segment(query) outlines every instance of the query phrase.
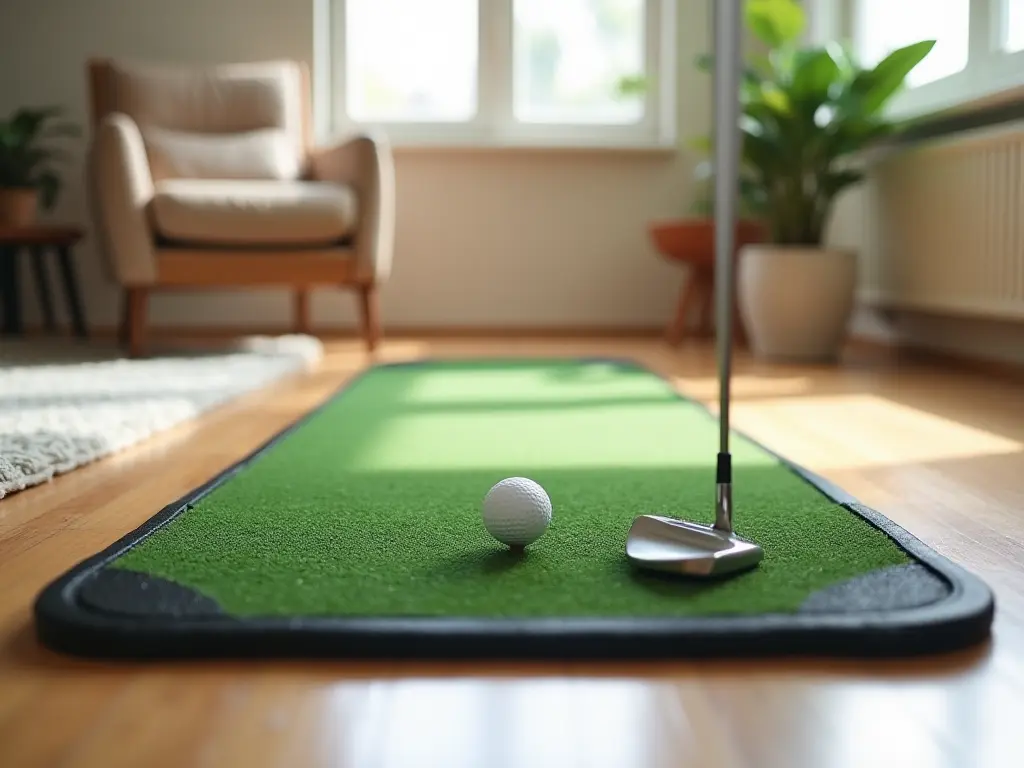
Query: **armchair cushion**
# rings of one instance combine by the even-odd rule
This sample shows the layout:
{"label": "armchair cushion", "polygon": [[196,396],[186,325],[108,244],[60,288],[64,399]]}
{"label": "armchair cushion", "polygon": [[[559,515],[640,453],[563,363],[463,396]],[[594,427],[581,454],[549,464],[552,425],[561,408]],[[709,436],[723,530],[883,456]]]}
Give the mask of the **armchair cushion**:
{"label": "armchair cushion", "polygon": [[257,180],[167,179],[156,183],[151,209],[155,230],[166,239],[197,245],[296,246],[331,245],[354,233],[358,215],[356,194],[350,187],[333,183],[306,181],[284,182]]}
{"label": "armchair cushion", "polygon": [[157,179],[250,179],[295,180],[301,176],[302,167],[293,143],[287,132],[281,129],[261,129],[239,133],[219,134],[174,131],[156,128],[150,128],[143,134],[153,175]]}

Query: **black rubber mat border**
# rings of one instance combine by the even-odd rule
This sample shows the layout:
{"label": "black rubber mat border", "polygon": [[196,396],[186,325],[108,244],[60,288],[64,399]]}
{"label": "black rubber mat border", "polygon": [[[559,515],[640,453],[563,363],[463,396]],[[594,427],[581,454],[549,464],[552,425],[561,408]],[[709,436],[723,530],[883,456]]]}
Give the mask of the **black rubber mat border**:
{"label": "black rubber mat border", "polygon": [[[109,547],[75,566],[43,589],[34,605],[36,636],[45,647],[64,654],[105,659],[294,658],[369,659],[530,659],[543,660],[606,659],[761,658],[786,656],[868,658],[903,657],[957,651],[983,642],[989,638],[995,609],[994,595],[982,580],[935,551],[882,514],[865,505],[820,476],[788,460],[736,429],[732,432],[764,450],[831,499],[885,533],[909,555],[949,584],[949,596],[930,605],[894,611],[823,614],[718,615],[709,617],[492,619],[483,618],[389,617],[236,618],[228,617],[123,617],[89,610],[78,598],[78,589],[91,575],[164,526],[294,432],[368,374],[387,368],[477,362],[449,358],[383,363],[370,368],[349,380],[320,404],[238,462],[165,508]],[[661,374],[629,358],[575,358],[586,363],[608,363],[643,370],[666,380]],[[563,362],[568,358],[509,357],[488,359],[489,363]],[[707,406],[676,391],[678,399],[694,404],[716,419]]]}

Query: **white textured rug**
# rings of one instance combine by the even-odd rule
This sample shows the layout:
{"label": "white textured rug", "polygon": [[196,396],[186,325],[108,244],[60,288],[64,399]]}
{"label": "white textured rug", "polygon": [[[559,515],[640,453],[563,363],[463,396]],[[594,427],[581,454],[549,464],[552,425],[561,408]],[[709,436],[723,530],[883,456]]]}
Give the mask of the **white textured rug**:
{"label": "white textured rug", "polygon": [[253,337],[216,352],[174,353],[135,360],[125,358],[114,346],[76,345],[59,341],[0,341],[0,498],[125,448],[194,417],[244,393],[253,391],[285,376],[313,367],[322,358],[322,347],[316,339],[307,336]]}

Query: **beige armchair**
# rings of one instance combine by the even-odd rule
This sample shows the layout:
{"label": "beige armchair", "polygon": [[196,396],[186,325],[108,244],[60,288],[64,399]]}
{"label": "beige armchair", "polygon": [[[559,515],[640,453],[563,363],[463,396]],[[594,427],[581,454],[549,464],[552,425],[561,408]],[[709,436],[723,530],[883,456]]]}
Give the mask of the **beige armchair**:
{"label": "beige armchair", "polygon": [[285,287],[294,291],[294,324],[296,332],[309,332],[309,290],[316,286],[348,287],[357,293],[365,344],[373,350],[380,336],[377,290],[390,274],[394,231],[394,175],[389,147],[384,139],[360,134],[332,147],[313,147],[308,68],[296,61],[231,64],[189,69],[92,59],[88,65],[93,130],[88,157],[89,197],[96,231],[110,278],[125,289],[122,336],[133,356],[144,353],[147,303],[153,291]]}

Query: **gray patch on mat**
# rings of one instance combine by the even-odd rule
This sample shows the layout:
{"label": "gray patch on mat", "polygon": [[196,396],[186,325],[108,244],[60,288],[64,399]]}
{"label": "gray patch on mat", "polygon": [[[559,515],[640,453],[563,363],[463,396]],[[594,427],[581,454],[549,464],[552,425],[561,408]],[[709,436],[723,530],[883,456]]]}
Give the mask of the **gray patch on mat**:
{"label": "gray patch on mat", "polygon": [[139,572],[115,568],[104,568],[86,581],[79,590],[79,599],[93,609],[107,613],[135,617],[184,617],[219,616],[224,614],[216,601],[189,588],[161,578]]}
{"label": "gray patch on mat", "polygon": [[799,611],[805,613],[851,613],[871,611],[894,611],[925,606],[939,601],[951,593],[950,585],[925,566],[917,563],[882,568],[825,588],[814,593],[804,602]]}

